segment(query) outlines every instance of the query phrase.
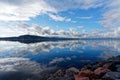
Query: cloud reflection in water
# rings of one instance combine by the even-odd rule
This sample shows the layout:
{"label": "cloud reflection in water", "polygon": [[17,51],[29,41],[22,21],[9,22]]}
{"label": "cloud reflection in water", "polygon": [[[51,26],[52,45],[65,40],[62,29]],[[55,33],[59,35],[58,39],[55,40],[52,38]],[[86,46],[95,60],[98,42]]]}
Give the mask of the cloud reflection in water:
{"label": "cloud reflection in water", "polygon": [[[9,57],[13,56],[14,57],[22,57],[28,54],[29,53],[31,53],[33,55],[37,54],[41,52],[45,52],[48,53],[53,49],[57,48],[59,49],[63,49],[68,48],[70,52],[71,51],[76,51],[80,53],[84,53],[85,50],[87,50],[87,47],[91,47],[91,49],[96,50],[101,50],[105,52],[103,53],[104,55],[106,51],[107,52],[112,53],[113,56],[112,50],[113,51],[120,52],[120,42],[116,40],[117,41],[111,40],[106,41],[102,40],[95,40],[97,41],[93,40],[94,41],[86,40],[87,41],[83,40],[79,41],[75,40],[77,41],[68,41],[52,42],[43,42],[31,44],[26,44],[15,42],[10,42],[0,41],[0,53],[1,53],[0,57]],[[116,52],[115,54],[117,54]],[[2,54],[3,53],[5,54]]]}
{"label": "cloud reflection in water", "polygon": [[36,80],[44,78],[43,74],[44,75],[47,72],[51,70],[53,70],[56,68],[54,67],[46,67],[46,65],[42,65],[37,63],[33,61],[28,60],[30,59],[24,58],[19,58],[15,57],[17,58],[4,58],[0,59],[0,80],[2,79],[3,80],[17,80],[15,79],[20,80]]}

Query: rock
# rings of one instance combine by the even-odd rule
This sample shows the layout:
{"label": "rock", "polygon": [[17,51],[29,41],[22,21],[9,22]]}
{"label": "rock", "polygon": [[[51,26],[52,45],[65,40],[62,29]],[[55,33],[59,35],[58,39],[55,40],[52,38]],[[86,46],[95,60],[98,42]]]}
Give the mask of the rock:
{"label": "rock", "polygon": [[112,78],[110,79],[116,80],[120,80],[120,72],[108,72],[103,76],[105,77]]}
{"label": "rock", "polygon": [[52,77],[47,79],[48,80],[73,80],[73,79],[62,77],[55,77],[57,78]]}
{"label": "rock", "polygon": [[116,62],[120,62],[120,56],[116,56],[118,57],[112,57],[107,60],[109,61]]}
{"label": "rock", "polygon": [[99,76],[95,75],[93,71],[89,70],[83,70],[79,72],[80,73],[74,76],[78,79],[75,80],[79,79],[77,80],[81,79],[79,80],[84,80],[84,78],[87,79],[85,78],[89,79],[88,78],[91,80],[92,79],[97,79],[98,77]]}
{"label": "rock", "polygon": [[106,63],[102,62],[98,62],[92,65],[92,70],[94,70],[99,67],[101,67]]}
{"label": "rock", "polygon": [[116,65],[117,69],[118,67],[119,69],[120,65]]}
{"label": "rock", "polygon": [[116,69],[118,70],[116,71],[120,72],[120,67]]}
{"label": "rock", "polygon": [[66,70],[69,72],[71,72],[75,74],[79,73],[79,69],[75,68],[76,67],[72,67]]}
{"label": "rock", "polygon": [[116,65],[117,71],[120,72],[120,65]]}
{"label": "rock", "polygon": [[116,71],[116,63],[114,62],[110,62],[112,63],[110,67],[108,68],[112,71]]}
{"label": "rock", "polygon": [[89,70],[83,70],[79,72],[79,75],[85,76],[91,74],[93,74],[93,71]]}
{"label": "rock", "polygon": [[59,77],[64,76],[65,73],[61,70],[59,70],[53,75]]}
{"label": "rock", "polygon": [[89,65],[85,65],[84,68],[88,69],[92,69],[92,65],[88,64]]}
{"label": "rock", "polygon": [[76,80],[91,80],[87,77],[79,76],[80,75],[74,75],[75,79]]}
{"label": "rock", "polygon": [[107,63],[103,65],[103,68],[108,68],[113,64],[111,63]]}
{"label": "rock", "polygon": [[97,75],[101,75],[101,74],[111,71],[109,69],[101,67],[98,67],[98,68],[94,70],[94,73]]}

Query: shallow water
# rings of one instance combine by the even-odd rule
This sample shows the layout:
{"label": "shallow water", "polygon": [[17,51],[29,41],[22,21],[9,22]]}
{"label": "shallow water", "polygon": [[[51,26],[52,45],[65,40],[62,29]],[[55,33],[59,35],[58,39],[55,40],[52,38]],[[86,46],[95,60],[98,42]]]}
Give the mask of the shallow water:
{"label": "shallow water", "polygon": [[17,42],[12,42],[0,41],[0,80],[43,80],[43,79],[45,76],[50,74],[53,73],[59,69],[66,69],[70,67],[73,67],[80,68],[86,63],[92,63],[98,61],[105,60],[113,56],[115,56],[120,55],[120,41],[116,40],[77,40],[75,41],[68,41],[50,42],[43,42],[30,44],[26,44]]}

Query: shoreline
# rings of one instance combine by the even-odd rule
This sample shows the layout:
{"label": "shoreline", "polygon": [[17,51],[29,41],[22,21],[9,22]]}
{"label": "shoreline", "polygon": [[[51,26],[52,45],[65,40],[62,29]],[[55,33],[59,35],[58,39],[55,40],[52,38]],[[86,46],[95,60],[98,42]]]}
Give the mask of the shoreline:
{"label": "shoreline", "polygon": [[71,67],[65,70],[62,70],[60,69],[53,74],[52,74],[46,79],[49,80],[120,80],[120,54],[119,56],[110,58],[104,61],[101,61],[91,64],[84,65],[84,67],[80,69],[74,68],[76,67]]}

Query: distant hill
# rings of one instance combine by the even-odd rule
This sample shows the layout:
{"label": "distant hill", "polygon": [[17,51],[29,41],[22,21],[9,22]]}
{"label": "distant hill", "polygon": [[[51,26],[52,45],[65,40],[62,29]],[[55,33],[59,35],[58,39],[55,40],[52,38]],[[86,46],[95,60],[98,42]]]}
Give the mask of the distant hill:
{"label": "distant hill", "polygon": [[1,36],[0,41],[15,41],[28,44],[30,43],[34,43],[46,41],[56,41],[69,40],[120,40],[120,38],[72,38],[58,37],[45,37],[33,35],[20,35],[22,36],[14,37],[2,37]]}
{"label": "distant hill", "polygon": [[18,37],[2,37],[1,36],[0,41],[17,41],[23,43],[33,43],[47,41],[54,41],[67,40],[77,40],[80,38],[70,38],[56,37],[45,37],[33,35],[22,35]]}

